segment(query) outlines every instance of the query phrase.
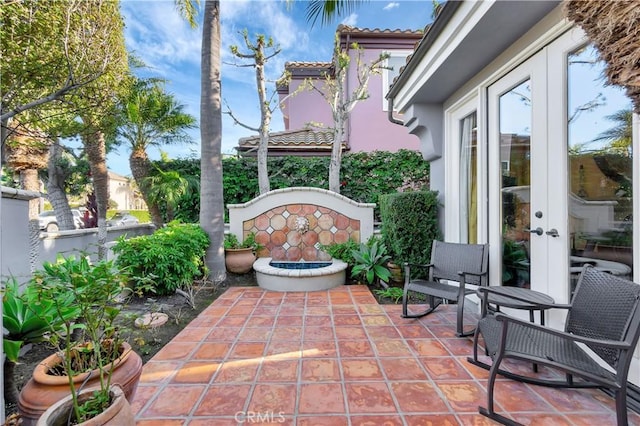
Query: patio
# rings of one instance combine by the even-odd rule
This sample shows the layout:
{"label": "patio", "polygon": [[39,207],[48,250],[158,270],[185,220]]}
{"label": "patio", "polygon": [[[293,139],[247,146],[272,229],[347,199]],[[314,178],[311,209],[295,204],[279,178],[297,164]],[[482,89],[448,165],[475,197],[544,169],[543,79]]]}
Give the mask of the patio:
{"label": "patio", "polygon": [[[487,372],[465,361],[472,349],[471,338],[455,338],[455,310],[453,305],[440,307],[435,313],[419,320],[400,318],[401,305],[379,305],[366,286],[352,285],[319,292],[268,292],[256,287],[233,287],[221,296],[145,365],[133,405],[138,425],[228,425],[266,423],[293,425],[487,425],[495,423],[477,414],[478,405],[486,405],[485,389]],[[524,424],[571,425],[616,424],[613,399],[598,390],[574,390],[542,388],[502,379],[495,389],[498,410]],[[629,424],[640,424],[640,415],[629,410]]]}

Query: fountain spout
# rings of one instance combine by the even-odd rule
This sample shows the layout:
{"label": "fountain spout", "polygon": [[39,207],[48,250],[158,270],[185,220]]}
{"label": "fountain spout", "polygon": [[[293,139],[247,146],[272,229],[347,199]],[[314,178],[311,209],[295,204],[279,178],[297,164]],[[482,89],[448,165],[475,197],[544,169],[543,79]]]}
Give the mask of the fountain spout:
{"label": "fountain spout", "polygon": [[309,231],[309,221],[306,217],[302,216],[298,216],[296,219],[295,227],[297,232],[302,235]]}

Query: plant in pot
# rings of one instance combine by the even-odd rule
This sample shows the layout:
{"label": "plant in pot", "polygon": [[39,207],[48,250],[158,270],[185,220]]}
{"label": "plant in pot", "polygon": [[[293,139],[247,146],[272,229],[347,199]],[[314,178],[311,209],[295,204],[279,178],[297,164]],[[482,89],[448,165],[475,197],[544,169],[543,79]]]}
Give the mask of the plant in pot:
{"label": "plant in pot", "polygon": [[[77,424],[106,415],[115,424],[133,424],[133,415],[127,399],[133,399],[142,368],[142,360],[125,340],[116,320],[120,311],[117,306],[116,299],[127,282],[127,275],[113,266],[112,261],[101,261],[92,265],[87,257],[59,257],[56,263],[45,263],[42,270],[34,273],[34,281],[39,284],[38,299],[41,303],[48,300],[56,300],[55,294],[70,294],[80,314],[77,321],[65,320],[62,329],[50,328],[50,341],[59,351],[42,361],[34,371],[33,376],[21,391],[18,407],[25,424],[32,424],[38,418],[38,426],[71,422]],[[112,418],[114,409],[122,409]],[[102,425],[107,420],[96,420]]]}
{"label": "plant in pot", "polygon": [[386,254],[386,246],[378,241],[373,240],[365,244],[360,244],[359,250],[353,250],[352,253],[355,263],[350,274],[354,277],[358,277],[365,280],[370,285],[377,281],[382,287],[387,288],[391,274],[386,265],[391,256]]}
{"label": "plant in pot", "polygon": [[255,233],[251,232],[241,243],[235,234],[230,233],[225,235],[224,243],[225,255],[225,263],[226,269],[230,272],[238,274],[243,274],[247,273],[251,270],[256,259],[256,252],[263,247],[255,241]]}
{"label": "plant in pot", "polygon": [[33,279],[26,284],[22,292],[16,278],[12,277],[6,281],[2,283],[3,325],[5,332],[3,337],[4,365],[4,400],[6,404],[17,404],[19,397],[14,371],[19,359],[21,350],[25,345],[42,342],[46,340],[52,328],[60,331],[66,321],[71,321],[78,317],[80,311],[75,305],[70,293],[62,293],[51,295],[57,300],[38,300],[38,285]]}

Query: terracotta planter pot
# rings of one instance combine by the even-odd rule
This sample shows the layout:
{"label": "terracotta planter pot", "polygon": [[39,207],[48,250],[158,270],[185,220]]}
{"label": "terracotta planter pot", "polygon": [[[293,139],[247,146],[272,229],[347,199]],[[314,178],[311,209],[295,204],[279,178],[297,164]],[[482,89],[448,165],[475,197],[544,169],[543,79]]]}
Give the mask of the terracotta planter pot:
{"label": "terracotta planter pot", "polygon": [[403,270],[403,266],[390,262],[386,265],[387,267],[391,273],[391,278],[389,279],[395,283],[403,283],[404,281]]}
{"label": "terracotta planter pot", "polygon": [[[78,425],[87,426],[99,426],[103,425],[116,426],[126,426],[135,424],[135,418],[131,407],[125,396],[124,392],[117,384],[111,387],[112,404],[102,413]],[[45,411],[37,422],[37,426],[51,426],[66,425],[72,406],[71,394],[65,398],[55,403]],[[88,399],[96,388],[83,390],[78,397],[81,402]]]}
{"label": "terracotta planter pot", "polygon": [[[53,354],[41,362],[34,370],[32,377],[20,392],[18,407],[24,426],[35,425],[42,413],[55,403],[70,395],[67,376],[57,376],[48,374],[50,369],[60,364],[61,359],[57,354]],[[133,351],[128,343],[123,343],[122,355],[114,361],[116,365],[111,378],[111,384],[117,384],[122,388],[127,399],[132,402],[139,381],[142,369],[142,360],[138,354]],[[90,372],[80,374],[74,377],[74,385],[76,389],[94,387],[99,383],[99,373],[97,369]],[[88,375],[92,376],[87,380]]]}
{"label": "terracotta planter pot", "polygon": [[251,270],[256,259],[252,248],[242,248],[240,249],[225,249],[225,261],[226,269],[230,272],[238,274],[243,274],[247,273]]}

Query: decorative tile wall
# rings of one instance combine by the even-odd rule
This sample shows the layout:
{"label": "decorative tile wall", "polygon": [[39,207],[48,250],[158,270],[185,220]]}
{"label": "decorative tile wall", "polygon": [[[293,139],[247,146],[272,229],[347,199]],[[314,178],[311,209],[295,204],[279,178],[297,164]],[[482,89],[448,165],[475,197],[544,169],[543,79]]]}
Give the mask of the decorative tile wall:
{"label": "decorative tile wall", "polygon": [[[360,220],[350,218],[343,214],[331,209],[311,204],[288,204],[271,209],[251,219],[243,221],[243,238],[253,231],[256,235],[256,241],[265,247],[259,255],[263,257],[271,257],[275,260],[303,261],[329,260],[330,256],[319,249],[320,245],[328,245],[334,243],[343,243],[351,239],[357,242],[361,242],[361,225]],[[306,225],[301,233],[297,230],[301,223]]]}

